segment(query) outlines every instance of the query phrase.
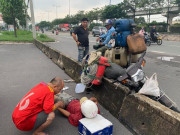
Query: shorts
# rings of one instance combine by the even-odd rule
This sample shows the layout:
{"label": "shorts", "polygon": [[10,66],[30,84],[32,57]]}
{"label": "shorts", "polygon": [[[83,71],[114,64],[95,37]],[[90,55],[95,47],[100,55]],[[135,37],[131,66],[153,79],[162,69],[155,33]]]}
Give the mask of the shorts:
{"label": "shorts", "polygon": [[49,114],[48,114],[43,111],[39,113],[38,113],[34,126],[33,130],[35,130],[36,129],[44,123],[45,123]]}
{"label": "shorts", "polygon": [[[56,94],[57,98],[58,96],[58,101],[63,101],[65,105],[66,108],[68,104],[73,100],[74,100],[76,99],[72,96],[64,92],[62,93]],[[56,102],[57,102],[57,101],[56,100]]]}

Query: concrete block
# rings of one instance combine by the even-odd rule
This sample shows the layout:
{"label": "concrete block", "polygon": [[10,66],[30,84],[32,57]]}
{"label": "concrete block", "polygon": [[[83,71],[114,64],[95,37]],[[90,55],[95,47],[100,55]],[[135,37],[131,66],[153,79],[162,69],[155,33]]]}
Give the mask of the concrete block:
{"label": "concrete block", "polygon": [[91,88],[93,91],[93,93],[94,95],[103,106],[104,107],[114,116],[117,118],[119,117],[119,112],[122,105],[124,99],[130,92],[130,90],[126,87],[118,83],[113,84],[112,81],[106,78],[105,77],[102,81],[102,84],[99,86],[94,86]]}
{"label": "concrete block", "polygon": [[139,94],[133,94],[135,95],[130,95],[126,97],[121,108],[119,120],[127,125],[131,129],[140,135],[179,135],[180,133],[180,114],[175,112],[155,101],[154,101],[147,97]]}

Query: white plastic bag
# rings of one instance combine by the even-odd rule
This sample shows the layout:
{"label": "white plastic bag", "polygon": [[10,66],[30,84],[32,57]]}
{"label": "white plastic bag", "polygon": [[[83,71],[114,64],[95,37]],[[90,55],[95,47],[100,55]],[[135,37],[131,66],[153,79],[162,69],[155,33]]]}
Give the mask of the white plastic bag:
{"label": "white plastic bag", "polygon": [[78,83],[76,86],[75,91],[77,93],[81,93],[85,91],[86,86],[82,83]]}
{"label": "white plastic bag", "polygon": [[151,96],[159,97],[160,95],[160,90],[158,84],[157,78],[157,74],[155,73],[149,78],[148,78],[143,86],[139,91],[138,93]]}

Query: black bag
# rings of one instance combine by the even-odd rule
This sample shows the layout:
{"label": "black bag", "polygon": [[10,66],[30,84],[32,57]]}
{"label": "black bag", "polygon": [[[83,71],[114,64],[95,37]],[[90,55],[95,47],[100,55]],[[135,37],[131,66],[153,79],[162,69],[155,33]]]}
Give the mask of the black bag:
{"label": "black bag", "polygon": [[120,66],[114,63],[109,64],[112,66],[106,68],[104,75],[106,77],[109,79],[114,79],[115,81],[118,77],[123,75],[126,74],[126,70],[124,69]]}

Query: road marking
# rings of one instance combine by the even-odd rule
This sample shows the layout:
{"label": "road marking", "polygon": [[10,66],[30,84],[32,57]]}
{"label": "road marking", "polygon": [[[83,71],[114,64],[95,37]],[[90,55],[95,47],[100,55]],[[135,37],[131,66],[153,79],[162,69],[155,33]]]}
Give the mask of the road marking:
{"label": "road marking", "polygon": [[166,52],[156,51],[149,51],[152,52],[157,53],[161,53],[161,54]]}

